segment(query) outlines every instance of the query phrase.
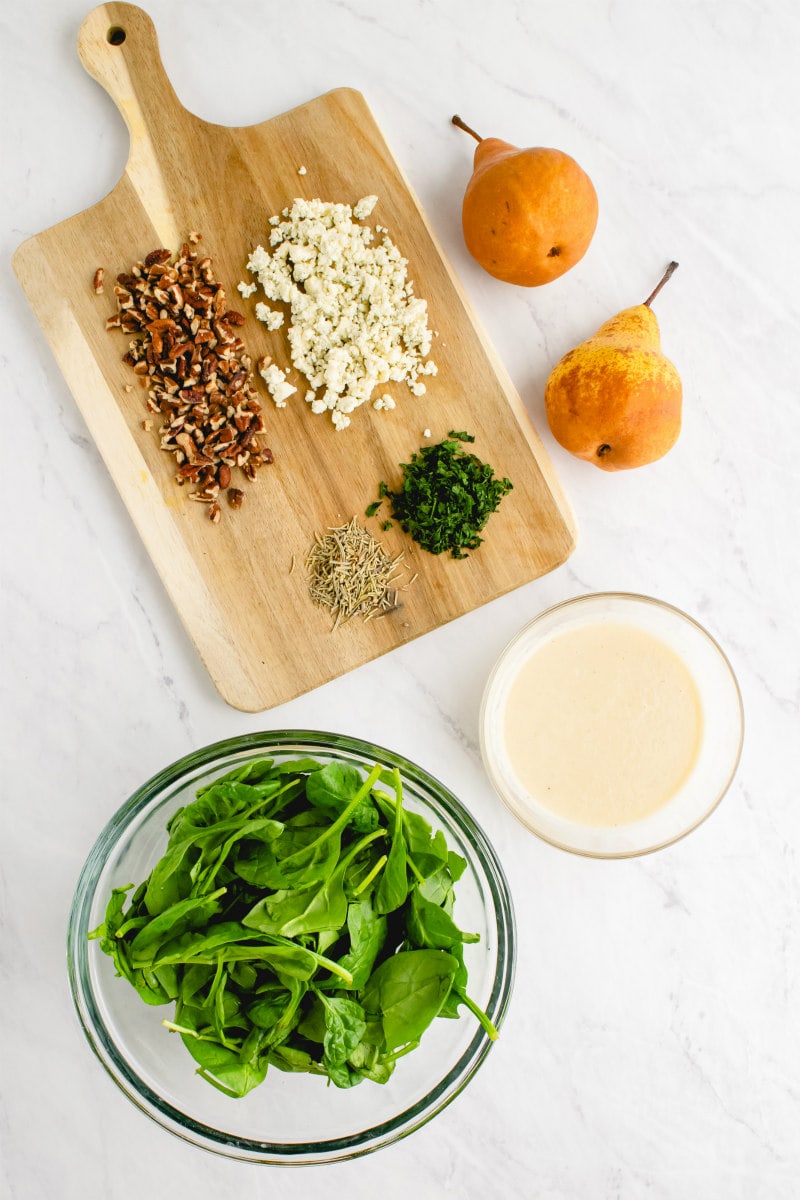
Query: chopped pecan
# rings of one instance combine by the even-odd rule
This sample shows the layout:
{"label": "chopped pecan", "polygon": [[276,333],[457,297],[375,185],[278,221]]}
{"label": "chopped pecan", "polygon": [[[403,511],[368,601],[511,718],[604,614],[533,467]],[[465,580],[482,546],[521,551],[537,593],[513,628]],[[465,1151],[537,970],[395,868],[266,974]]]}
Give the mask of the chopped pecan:
{"label": "chopped pecan", "polygon": [[[124,357],[147,391],[145,404],[149,413],[161,413],[164,419],[158,432],[162,449],[174,455],[177,485],[196,484],[188,498],[209,505],[209,516],[215,524],[220,520],[219,492],[226,491],[230,508],[240,508],[244,493],[231,485],[232,469],[238,467],[249,480],[254,480],[258,469],[272,461],[272,451],[259,445],[257,436],[263,429],[260,400],[253,385],[252,358],[246,354],[244,344],[234,330],[244,325],[246,319],[238,311],[227,308],[224,288],[213,277],[211,259],[193,249],[201,235],[192,231],[173,262],[170,251],[158,248],[117,276],[114,292],[118,311],[107,322],[107,329],[119,328],[132,337]],[[142,422],[143,428],[153,427],[149,419]]]}
{"label": "chopped pecan", "polygon": [[149,268],[154,265],[158,265],[166,263],[171,257],[171,252],[167,249],[161,248],[152,251],[145,257],[144,262],[145,268]]}
{"label": "chopped pecan", "polygon": [[102,294],[104,290],[104,268],[98,267],[94,273],[93,282],[93,287],[96,294]]}
{"label": "chopped pecan", "polygon": [[189,461],[193,463],[196,462],[198,453],[196,444],[188,432],[179,432],[174,439],[176,443],[182,450]]}

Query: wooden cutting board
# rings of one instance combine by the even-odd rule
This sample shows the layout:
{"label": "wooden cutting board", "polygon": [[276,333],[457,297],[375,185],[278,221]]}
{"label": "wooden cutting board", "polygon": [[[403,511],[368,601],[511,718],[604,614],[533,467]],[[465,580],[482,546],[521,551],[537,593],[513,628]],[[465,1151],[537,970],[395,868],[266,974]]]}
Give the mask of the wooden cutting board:
{"label": "wooden cutting board", "polygon": [[[551,466],[505,371],[482,332],[457,279],[361,95],[352,89],[340,88],[256,126],[229,129],[202,121],[181,107],[163,70],[152,20],[136,6],[111,2],[92,10],[79,32],[78,49],[85,68],[112,96],[128,126],[132,146],[125,172],[111,193],[93,207],[24,242],[15,254],[14,267],[98,448],[194,645],[226,702],[254,712],[286,701],[552,570],[568,557],[575,543],[574,521]],[[350,428],[337,433],[327,415],[314,416],[303,399],[305,381],[291,372],[299,391],[278,411],[264,391],[265,438],[276,458],[247,489],[244,506],[215,525],[174,481],[175,460],[159,447],[158,415],[152,432],[143,431],[145,393],[122,358],[130,338],[104,327],[114,310],[113,279],[158,246],[178,250],[190,230],[197,230],[231,305],[247,315],[242,335],[253,360],[268,352],[283,369],[290,366],[284,330],[271,333],[253,315],[258,295],[244,302],[236,290],[252,247],[268,243],[268,220],[299,196],[353,204],[367,193],[380,196],[369,224],[382,224],[407,260],[417,294],[427,300],[437,372],[424,396],[414,397],[404,384],[390,385],[398,407],[382,413],[365,404],[354,413]],[[438,441],[454,428],[475,434],[474,452],[515,484],[487,525],[484,544],[464,560],[428,554],[396,526],[383,533],[380,518],[363,517],[381,479],[397,487],[402,463],[426,441]],[[304,563],[315,534],[355,516],[393,553],[404,552],[405,581],[418,576],[400,595],[402,606],[379,619],[353,619],[333,631],[330,612],[311,603]],[[97,266],[105,268],[106,293],[97,296],[91,283]]]}

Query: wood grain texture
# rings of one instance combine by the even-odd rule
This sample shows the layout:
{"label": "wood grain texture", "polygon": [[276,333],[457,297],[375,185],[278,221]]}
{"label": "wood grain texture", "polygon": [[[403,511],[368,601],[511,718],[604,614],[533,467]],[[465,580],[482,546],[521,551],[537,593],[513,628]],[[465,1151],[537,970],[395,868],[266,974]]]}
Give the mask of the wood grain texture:
{"label": "wood grain texture", "polygon": [[[510,380],[475,320],[465,294],[360,93],[340,88],[260,125],[230,129],[202,121],[181,107],[161,66],[155,31],[149,17],[135,6],[112,2],[90,12],[79,33],[79,53],[88,72],[110,93],[127,123],[132,144],[125,172],[110,194],[91,208],[26,241],[15,254],[14,267],[102,456],[196,649],[226,702],[252,712],[277,705],[457,617],[561,565],[575,546],[575,528],[568,504]],[[159,449],[158,417],[152,433],[143,433],[144,395],[122,357],[129,339],[104,327],[114,307],[112,286],[100,297],[92,289],[94,270],[102,264],[109,281],[156,246],[178,249],[189,231],[196,228],[233,305],[248,317],[242,335],[253,359],[268,352],[283,369],[291,366],[283,332],[269,333],[253,314],[258,296],[243,302],[236,291],[251,248],[268,240],[268,218],[299,196],[351,203],[372,192],[380,198],[370,223],[383,224],[408,261],[417,294],[427,299],[438,372],[424,397],[414,397],[404,385],[391,385],[397,410],[377,413],[368,403],[354,412],[351,427],[337,434],[327,415],[314,416],[303,400],[304,380],[284,410],[275,410],[264,390],[265,438],[276,458],[247,489],[244,507],[215,526],[174,482],[174,460]],[[396,527],[386,533],[362,516],[381,479],[397,486],[402,463],[423,443],[426,427],[437,441],[453,427],[476,434],[475,452],[515,485],[487,526],[485,544],[463,561],[429,555]],[[331,634],[330,613],[311,604],[303,563],[315,535],[357,514],[393,554],[403,550],[408,576],[418,572],[399,609],[378,620],[352,620]],[[125,31],[121,45],[108,40],[112,28]]]}

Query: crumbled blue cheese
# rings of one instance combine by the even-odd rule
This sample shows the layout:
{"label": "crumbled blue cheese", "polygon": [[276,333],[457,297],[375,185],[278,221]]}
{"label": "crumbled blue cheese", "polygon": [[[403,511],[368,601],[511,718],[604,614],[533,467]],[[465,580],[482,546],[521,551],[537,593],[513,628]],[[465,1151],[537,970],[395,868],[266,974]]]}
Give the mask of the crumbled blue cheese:
{"label": "crumbled blue cheese", "polygon": [[357,220],[363,220],[371,215],[378,201],[378,195],[368,195],[360,199],[353,208],[353,214]]}
{"label": "crumbled blue cheese", "polygon": [[426,301],[415,296],[412,283],[407,278],[407,261],[386,235],[375,245],[372,230],[353,221],[354,214],[371,212],[377,197],[366,197],[353,208],[344,204],[298,199],[279,216],[270,217],[270,251],[259,245],[250,256],[247,267],[258,279],[268,300],[287,303],[291,308],[288,338],[293,365],[306,376],[311,390],[306,396],[313,413],[329,412],[336,429],[345,428],[354,409],[370,399],[376,385],[404,381],[411,391],[421,395],[426,388],[419,378],[437,373],[435,363],[425,360],[431,345]]}
{"label": "crumbled blue cheese", "polygon": [[274,364],[271,363],[261,369],[260,373],[264,380],[275,404],[279,408],[285,407],[287,398],[298,390],[287,382],[286,373]]}
{"label": "crumbled blue cheese", "polygon": [[373,408],[379,411],[382,410],[393,410],[396,406],[395,401],[389,394],[385,394],[373,401]]}
{"label": "crumbled blue cheese", "polygon": [[[284,322],[284,315],[282,311],[271,308],[262,302],[257,302],[255,309],[255,314],[257,318],[265,324],[268,330],[274,331],[280,328]],[[257,288],[256,283],[252,287]]]}
{"label": "crumbled blue cheese", "polygon": [[307,173],[307,169],[304,165],[300,165],[297,170],[298,175],[303,176]]}
{"label": "crumbled blue cheese", "polygon": [[246,299],[253,295],[257,289],[258,285],[254,282],[248,283],[242,280],[238,285],[237,290],[241,293],[242,297]]}

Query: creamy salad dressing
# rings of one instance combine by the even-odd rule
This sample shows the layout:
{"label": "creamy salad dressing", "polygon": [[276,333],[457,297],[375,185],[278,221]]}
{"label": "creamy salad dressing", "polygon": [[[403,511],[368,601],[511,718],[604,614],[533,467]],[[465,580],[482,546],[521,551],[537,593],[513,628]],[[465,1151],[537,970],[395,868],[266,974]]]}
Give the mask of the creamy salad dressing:
{"label": "creamy salad dressing", "polygon": [[560,632],[535,650],[521,667],[509,690],[504,717],[505,749],[513,771],[535,801],[567,819],[589,826],[614,826],[643,819],[667,803],[685,782],[697,759],[702,736],[703,718],[700,696],[695,680],[681,657],[663,640],[635,626],[611,621],[600,621]]}

